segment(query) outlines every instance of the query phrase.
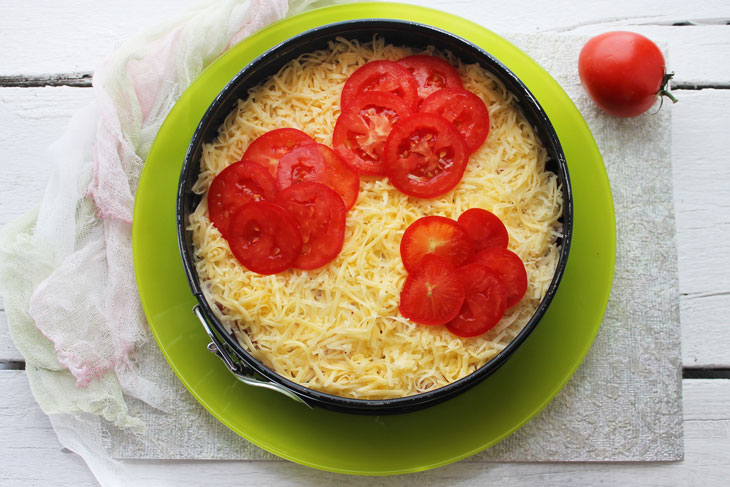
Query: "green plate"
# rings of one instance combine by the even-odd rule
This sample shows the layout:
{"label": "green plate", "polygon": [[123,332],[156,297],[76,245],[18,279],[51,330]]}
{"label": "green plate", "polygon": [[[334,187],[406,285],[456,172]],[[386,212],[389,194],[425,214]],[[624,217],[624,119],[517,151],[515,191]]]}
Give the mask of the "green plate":
{"label": "green plate", "polygon": [[[168,363],[193,396],[219,420],[246,439],[283,458],[320,469],[353,474],[393,474],[425,470],[460,460],[497,443],[527,422],[548,404],[573,374],[590,347],[601,322],[611,287],[615,254],[615,224],[609,184],[600,154],[584,119],[558,84],[528,56],[500,37],[478,25],[443,12],[412,6],[378,3],[362,3],[318,9],[276,23],[235,46],[209,67],[178,101],[161,128],[147,160],[137,191],[133,228],[134,262],[140,297],[151,328]],[[195,301],[187,284],[177,247],[175,204],[180,170],[191,136],[212,99],[239,70],[264,51],[298,33],[327,23],[360,18],[389,18],[415,21],[448,30],[484,48],[518,75],[540,101],[554,125],[564,149],[572,181],[575,210],[573,242],[567,267],[559,290],[541,323],[507,362],[483,383],[444,403],[418,412],[388,416],[360,416],[307,408],[274,392],[246,386],[235,379],[219,359],[205,349],[209,339],[191,311]]]}

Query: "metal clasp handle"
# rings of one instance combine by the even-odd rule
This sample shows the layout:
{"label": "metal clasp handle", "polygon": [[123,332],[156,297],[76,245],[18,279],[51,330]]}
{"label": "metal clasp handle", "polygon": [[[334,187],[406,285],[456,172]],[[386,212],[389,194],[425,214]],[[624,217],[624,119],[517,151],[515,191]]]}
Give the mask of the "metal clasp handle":
{"label": "metal clasp handle", "polygon": [[193,309],[194,314],[196,315],[212,342],[208,344],[207,349],[219,357],[238,380],[250,386],[266,388],[282,394],[312,409],[312,406],[297,395],[291,391],[278,384],[268,381],[263,381],[253,377],[254,372],[250,367],[235,360],[227,353],[227,346],[210,327],[198,304],[196,304]]}

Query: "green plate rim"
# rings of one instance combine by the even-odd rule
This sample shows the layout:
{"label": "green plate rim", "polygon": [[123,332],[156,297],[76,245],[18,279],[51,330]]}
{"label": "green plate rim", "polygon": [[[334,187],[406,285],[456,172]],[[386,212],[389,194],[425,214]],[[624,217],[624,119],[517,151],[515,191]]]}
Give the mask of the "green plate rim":
{"label": "green plate rim", "polygon": [[[389,3],[360,3],[321,8],[281,20],[234,46],[208,67],[180,98],[161,127],[148,157],[139,182],[135,205],[132,237],[135,272],[142,305],[160,349],[177,376],[199,403],[224,424],[253,443],[276,455],[304,465],[340,473],[385,475],[426,470],[463,459],[495,444],[522,426],[544,408],[566,384],[586,355],[600,326],[613,279],[616,246],[615,219],[609,183],[598,148],[582,116],[556,81],[518,48],[485,28],[462,18],[429,8]],[[204,347],[207,338],[191,312],[194,300],[186,283],[179,256],[157,255],[156,243],[169,244],[169,238],[176,240],[175,221],[159,221],[161,208],[170,203],[174,215],[174,201],[165,201],[160,191],[160,174],[172,173],[173,168],[162,166],[177,163],[179,151],[184,156],[190,137],[176,137],[174,133],[181,129],[193,131],[211,100],[236,71],[231,72],[236,63],[247,62],[295,34],[324,24],[358,18],[393,18],[433,25],[458,35],[484,48],[519,76],[541,103],[553,122],[564,147],[572,182],[575,211],[573,243],[563,282],[543,321],[552,323],[556,321],[554,309],[572,308],[563,286],[574,276],[581,276],[589,293],[587,309],[579,311],[589,316],[578,337],[568,343],[572,350],[557,380],[553,379],[547,389],[531,400],[529,409],[519,411],[519,418],[502,427],[498,434],[486,435],[482,441],[469,437],[471,443],[462,445],[457,437],[454,445],[421,457],[402,454],[402,460],[379,457],[373,445],[356,443],[352,446],[375,460],[339,460],[335,457],[322,459],[294,444],[280,432],[255,434],[240,424],[241,418],[227,405],[221,405],[223,394],[244,395],[249,404],[262,404],[279,415],[277,422],[293,414],[302,416],[290,428],[323,420],[344,425],[358,425],[363,435],[378,421],[396,428],[405,423],[402,430],[417,433],[413,418],[457,421],[444,416],[470,405],[476,398],[490,405],[493,398],[483,396],[492,384],[506,380],[507,370],[526,365],[525,349],[534,349],[547,339],[541,323],[515,354],[499,371],[472,390],[443,404],[418,412],[372,419],[329,412],[293,410],[279,399],[239,384]],[[201,352],[194,357],[212,369],[204,374],[206,380],[214,376],[228,388],[219,393],[189,369],[177,346]],[[196,335],[170,336],[184,312],[189,316],[188,327],[196,328]],[[579,226],[588,207],[601,225],[588,231]],[[575,176],[586,173],[590,176],[590,189],[586,182],[576,196]],[[317,444],[320,449],[328,447],[326,438]],[[597,265],[601,269],[584,269],[588,264]],[[162,305],[171,299],[175,302],[167,305],[171,312]],[[516,397],[524,391],[510,391]],[[180,156],[176,176],[183,161]],[[177,190],[177,177],[171,184]],[[164,188],[171,183],[163,178]]]}

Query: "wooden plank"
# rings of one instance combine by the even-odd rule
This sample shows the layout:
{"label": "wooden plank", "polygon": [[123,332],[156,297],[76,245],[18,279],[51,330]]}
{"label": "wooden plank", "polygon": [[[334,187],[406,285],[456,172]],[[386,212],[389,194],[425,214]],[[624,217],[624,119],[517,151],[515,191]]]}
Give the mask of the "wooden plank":
{"label": "wooden plank", "polygon": [[24,371],[0,370],[0,388],[3,398],[0,403],[0,485],[48,486],[53,485],[90,487],[98,485],[85,463],[80,457],[64,449],[59,443],[48,419],[35,402],[30,391]]}
{"label": "wooden plank", "polygon": [[[71,117],[79,108],[93,101],[93,91],[89,88],[55,87],[38,88],[0,88],[0,159],[2,166],[2,176],[0,180],[0,227],[18,217],[39,203],[51,173],[52,163],[46,155],[47,147],[64,133]],[[23,356],[17,351],[9,335],[3,304],[0,296],[0,363],[25,361]]]}
{"label": "wooden plank", "polygon": [[[545,31],[585,33],[631,27],[669,42],[678,83],[728,83],[730,70],[728,51],[729,29],[722,27],[730,17],[730,4],[723,0],[692,2],[677,0],[662,2],[661,7],[653,2],[637,2],[633,0],[617,0],[610,2],[593,2],[589,8],[575,8],[573,0],[563,0],[531,2],[528,9],[522,2],[501,2],[495,9],[495,3],[460,0],[405,0],[405,2],[434,8],[477,21],[495,32],[532,32]],[[5,0],[0,24],[0,75],[10,76],[27,75],[46,75],[50,73],[93,72],[120,43],[142,29],[175,17],[189,6],[198,4],[201,0],[167,0],[155,2],[153,7],[143,0],[134,0],[101,4],[92,0],[70,2]],[[673,27],[672,23],[700,23],[702,28]]]}
{"label": "wooden plank", "polygon": [[2,369],[4,364],[11,363],[24,362],[24,358],[14,345],[10,337],[7,322],[7,317],[3,308],[2,307],[1,296],[0,298],[0,369]]}
{"label": "wooden plank", "polygon": [[730,57],[730,28],[724,25],[684,26],[680,27],[668,25],[638,25],[621,21],[582,26],[567,33],[573,34],[594,35],[611,30],[627,30],[639,33],[648,37],[668,51],[667,62],[668,70],[675,73],[672,86],[690,87],[695,86],[719,86],[730,89],[730,65],[727,61]]}
{"label": "wooden plank", "polygon": [[702,367],[730,367],[730,335],[727,331],[730,324],[730,275],[727,271],[730,260],[730,197],[730,165],[727,160],[726,142],[730,120],[730,90],[704,90],[695,92],[679,91],[680,102],[673,106],[672,156],[680,286],[680,311],[682,331],[683,362],[685,366]]}
{"label": "wooden plank", "polygon": [[[496,484],[504,487],[541,485],[546,486],[621,485],[666,486],[700,485],[709,487],[726,485],[730,470],[730,380],[683,380],[685,420],[685,460],[677,463],[487,463],[468,460],[434,470],[410,475],[378,478],[345,476],[323,472],[285,461],[253,462],[131,462],[130,469],[138,485],[173,485],[178,486],[217,485],[222,487],[243,485],[278,486],[318,485],[325,487],[347,484],[356,487],[376,484],[382,486],[422,486],[457,485],[468,487]],[[47,418],[33,401],[24,373],[20,371],[0,371],[0,385],[6,398],[0,405],[0,456],[3,466],[0,470],[0,485],[46,485],[63,486],[94,485],[87,469],[77,456],[63,453]]]}
{"label": "wooden plank", "polygon": [[716,294],[689,294],[680,296],[680,320],[682,331],[682,359],[684,367],[711,368],[727,368],[730,363],[730,337],[728,331],[728,327],[730,319],[730,295],[726,293]]}
{"label": "wooden plank", "polygon": [[[665,46],[669,53],[669,69],[675,72],[674,84],[681,86],[705,85],[730,87],[730,30],[726,25],[730,18],[730,3],[705,3],[701,9],[695,9],[698,5],[679,2],[664,2],[660,9],[651,2],[633,2],[591,2],[590,8],[580,9],[573,8],[571,2],[533,2],[527,10],[521,2],[500,5],[498,11],[488,2],[438,0],[429,2],[430,6],[470,19],[488,19],[488,23],[478,22],[497,32],[557,32],[575,35],[594,35],[612,30],[628,30],[638,32]],[[417,0],[405,0],[409,3],[424,4]],[[570,15],[565,15],[566,10],[570,10]],[[677,26],[673,24],[694,24]]]}
{"label": "wooden plank", "polygon": [[532,1],[528,5],[521,2],[483,2],[471,0],[399,0],[404,3],[428,6],[470,19],[487,22],[486,27],[496,31],[530,32],[541,31],[570,31],[586,26],[602,24],[609,25],[641,24],[668,25],[679,23],[693,23],[703,25],[724,25],[730,17],[730,4],[721,0],[712,0],[698,4],[677,0],[663,1],[660,6],[657,2],[638,2],[630,0],[620,0],[592,2],[584,8],[575,8],[575,4],[569,0],[543,1]]}
{"label": "wooden plank", "polygon": [[35,87],[58,86],[87,87],[92,87],[92,74],[88,73],[63,73],[37,76],[39,75],[20,75],[0,76],[0,86],[5,87]]}
{"label": "wooden plank", "polygon": [[54,87],[45,88],[0,88],[0,161],[2,161],[2,177],[0,183],[0,227],[36,205],[40,201],[52,169],[52,164],[46,154],[47,147],[64,133],[71,117],[79,108],[93,101],[93,90],[88,88]]}
{"label": "wooden plank", "polygon": [[157,1],[152,4],[144,0],[131,0],[124,2],[99,2],[92,0],[79,0],[63,5],[52,0],[25,2],[21,0],[4,0],[3,5],[3,14],[0,18],[0,43],[3,47],[0,57],[0,75],[40,75],[50,73],[92,72],[124,41],[143,29],[150,28],[176,17],[188,7],[201,4],[201,0],[167,0]]}

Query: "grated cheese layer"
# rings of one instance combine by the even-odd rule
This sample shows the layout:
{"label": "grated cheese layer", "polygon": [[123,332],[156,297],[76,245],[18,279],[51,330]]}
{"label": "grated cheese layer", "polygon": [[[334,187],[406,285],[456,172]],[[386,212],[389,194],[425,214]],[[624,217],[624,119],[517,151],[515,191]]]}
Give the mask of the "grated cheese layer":
{"label": "grated cheese layer", "polygon": [[[562,195],[557,176],[544,170],[547,154],[531,127],[513,106],[513,95],[478,65],[464,65],[456,58],[427,49],[423,52],[385,44],[381,38],[364,44],[339,38],[326,50],[305,54],[283,67],[278,74],[251,92],[224,121],[216,141],[204,147],[199,178],[193,190],[203,195],[217,173],[240,159],[250,142],[271,129],[293,126],[309,134],[318,142],[331,146],[333,129],[340,112],[339,101],[342,86],[353,71],[370,60],[395,59],[422,52],[446,57],[458,70],[467,88],[482,98],[489,109],[491,126],[486,143],[472,155],[463,179],[454,190],[438,198],[426,200],[408,197],[394,188],[386,178],[361,178],[361,190],[355,206],[348,212],[344,248],[338,257],[322,268],[311,271],[291,270],[268,277],[249,272],[233,257],[226,241],[209,221],[205,197],[190,218],[189,226],[194,238],[196,268],[207,297],[240,343],[257,359],[282,376],[310,388],[340,396],[365,399],[396,398],[434,390],[469,375],[494,357],[521,331],[544,296],[554,274],[560,250],[555,241],[561,234]],[[524,299],[508,311],[495,328],[480,337],[462,338],[452,335],[445,327],[421,326],[402,317],[398,311],[400,292],[406,276],[398,250],[404,230],[420,216],[440,215],[456,219],[463,211],[477,206],[495,213],[507,226],[511,248],[525,263],[529,284]]]}

